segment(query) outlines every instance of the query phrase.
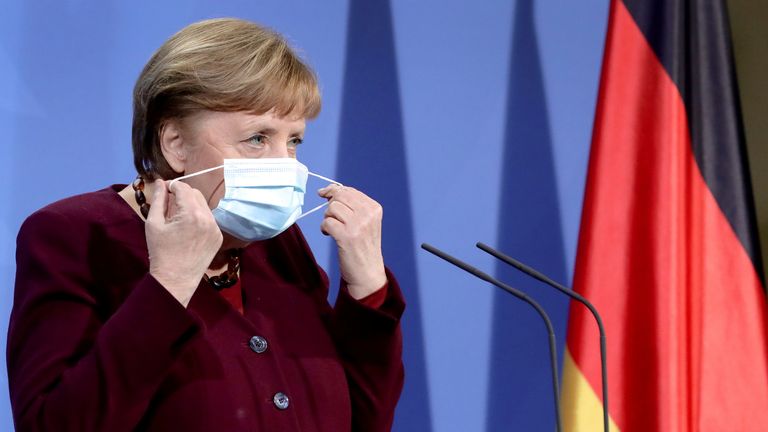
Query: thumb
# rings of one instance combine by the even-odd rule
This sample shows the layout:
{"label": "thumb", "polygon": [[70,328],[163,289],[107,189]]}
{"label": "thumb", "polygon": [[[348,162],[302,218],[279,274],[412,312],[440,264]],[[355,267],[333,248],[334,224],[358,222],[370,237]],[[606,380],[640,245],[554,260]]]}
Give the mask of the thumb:
{"label": "thumb", "polygon": [[163,180],[157,179],[153,185],[153,193],[150,205],[150,208],[147,220],[155,220],[164,221],[167,209],[168,192],[166,182]]}
{"label": "thumb", "polygon": [[329,199],[333,198],[334,194],[338,191],[341,186],[336,184],[330,184],[318,190],[317,192],[319,196],[325,198]]}

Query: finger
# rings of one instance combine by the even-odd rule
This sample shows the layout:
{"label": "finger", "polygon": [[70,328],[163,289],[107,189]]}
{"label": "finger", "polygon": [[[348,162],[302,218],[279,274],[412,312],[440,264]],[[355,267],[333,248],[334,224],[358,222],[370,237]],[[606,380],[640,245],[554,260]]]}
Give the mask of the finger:
{"label": "finger", "polygon": [[330,191],[326,194],[328,199],[332,202],[337,201],[343,203],[353,211],[362,205],[366,196],[360,192],[353,188],[343,186],[345,187],[339,187]]}
{"label": "finger", "polygon": [[185,183],[181,181],[173,181],[167,183],[168,185],[168,189],[171,194],[181,194],[185,193],[183,191],[191,189],[190,186]]}
{"label": "finger", "polygon": [[153,192],[149,212],[147,218],[148,221],[154,221],[159,220],[164,221],[167,209],[168,191],[166,182],[162,180],[156,180],[153,185]]}
{"label": "finger", "polygon": [[177,182],[169,183],[169,193],[167,218],[168,220],[177,222],[188,217],[188,215],[194,211],[195,206],[194,189],[185,183],[178,181]]}
{"label": "finger", "polygon": [[199,206],[206,209],[210,209],[208,202],[203,195],[198,189],[191,187],[189,184],[179,181],[170,182],[170,192],[175,195],[177,205],[182,204],[186,204],[189,206]]}
{"label": "finger", "polygon": [[331,198],[338,193],[345,189],[345,187],[337,184],[331,184],[327,186],[318,190],[318,195],[324,198]]}
{"label": "finger", "polygon": [[197,189],[192,189],[193,194],[193,197],[197,203],[198,207],[207,211],[211,209],[208,202],[205,198],[203,194]]}
{"label": "finger", "polygon": [[187,184],[183,182],[174,182],[170,187],[169,191],[172,196],[173,203],[178,210],[181,210],[195,202],[196,198],[194,196],[195,190]]}
{"label": "finger", "polygon": [[345,204],[336,200],[332,200],[329,205],[325,213],[325,217],[332,217],[338,220],[343,223],[346,223],[351,220],[354,216],[354,210]]}
{"label": "finger", "polygon": [[338,239],[339,235],[343,232],[344,228],[344,224],[336,218],[331,217],[327,217],[323,219],[320,227],[323,234]]}

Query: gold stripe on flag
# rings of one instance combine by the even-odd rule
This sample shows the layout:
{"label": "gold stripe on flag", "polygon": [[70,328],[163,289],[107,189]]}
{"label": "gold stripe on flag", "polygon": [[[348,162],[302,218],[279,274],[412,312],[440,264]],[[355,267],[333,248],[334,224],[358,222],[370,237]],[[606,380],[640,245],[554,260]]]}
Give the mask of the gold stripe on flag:
{"label": "gold stripe on flag", "polygon": [[[602,403],[589,383],[583,375],[566,348],[564,357],[563,366],[562,405],[561,405],[564,429],[567,432],[591,432],[603,430],[603,410]],[[620,432],[613,419],[609,416],[609,426],[611,432]]]}

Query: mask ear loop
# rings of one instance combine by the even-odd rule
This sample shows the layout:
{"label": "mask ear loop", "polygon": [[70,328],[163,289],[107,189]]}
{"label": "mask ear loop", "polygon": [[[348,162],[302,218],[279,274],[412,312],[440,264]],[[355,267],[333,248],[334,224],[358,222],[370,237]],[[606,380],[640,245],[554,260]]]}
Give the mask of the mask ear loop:
{"label": "mask ear loop", "polygon": [[[321,204],[315,207],[308,211],[301,214],[296,220],[298,220],[306,216],[319,210],[328,205],[331,202],[329,201]],[[333,184],[344,187],[341,183],[321,175],[310,172],[307,173],[310,175],[319,178]]]}
{"label": "mask ear loop", "polygon": [[175,178],[169,183],[168,188],[169,192],[171,189],[173,184],[178,181],[193,177],[199,175],[214,171],[220,169],[224,168],[224,165],[219,165],[221,166],[218,166],[206,169],[190,174]]}
{"label": "mask ear loop", "polygon": [[[175,178],[170,182],[168,186],[168,190],[170,190],[175,182],[196,176],[214,171],[220,169],[224,168],[224,165],[218,166],[206,169],[190,174]],[[304,217],[321,209],[329,204],[329,201],[319,205],[306,212],[302,213],[296,220],[298,220]],[[339,182],[315,173],[308,172],[309,175],[319,178],[333,184],[335,184],[343,187],[343,185]]]}

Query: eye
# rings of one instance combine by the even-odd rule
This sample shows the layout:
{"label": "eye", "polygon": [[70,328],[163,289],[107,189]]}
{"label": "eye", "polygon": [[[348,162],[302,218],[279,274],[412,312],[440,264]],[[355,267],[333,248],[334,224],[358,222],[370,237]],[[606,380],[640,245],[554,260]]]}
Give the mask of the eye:
{"label": "eye", "polygon": [[257,148],[261,148],[265,146],[268,141],[268,137],[266,135],[260,134],[256,134],[251,137],[243,141],[244,142],[252,146]]}
{"label": "eye", "polygon": [[298,137],[294,137],[289,140],[288,145],[289,147],[294,148],[303,143],[303,139]]}

